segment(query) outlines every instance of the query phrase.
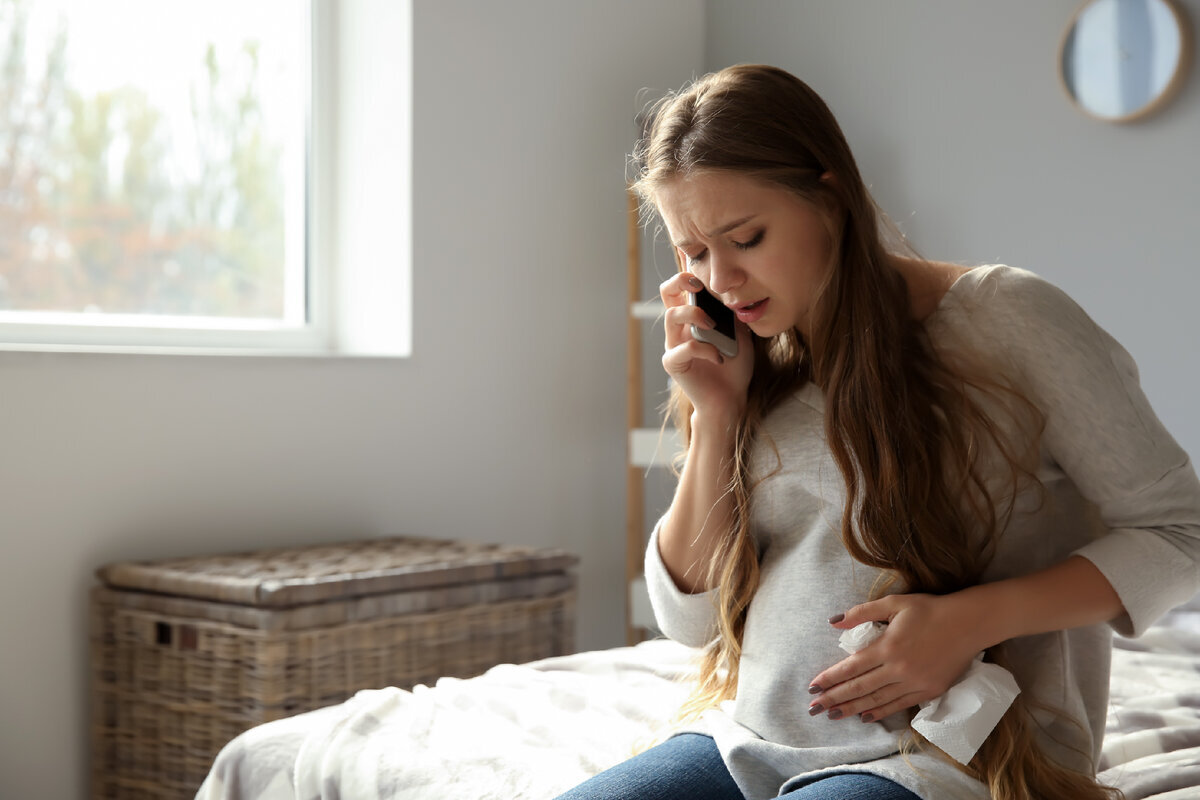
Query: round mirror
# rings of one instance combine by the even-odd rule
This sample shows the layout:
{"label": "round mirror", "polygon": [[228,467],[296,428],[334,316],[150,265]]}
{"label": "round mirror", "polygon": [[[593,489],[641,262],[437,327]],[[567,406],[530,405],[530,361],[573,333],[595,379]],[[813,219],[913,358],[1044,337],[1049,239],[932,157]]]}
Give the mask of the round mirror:
{"label": "round mirror", "polygon": [[1191,32],[1174,0],[1090,0],[1078,10],[1067,29],[1060,52],[1060,73],[1065,90],[1074,103],[1087,114],[1104,120],[1122,122],[1143,118],[1161,108],[1180,88],[1189,64],[1191,52]]}

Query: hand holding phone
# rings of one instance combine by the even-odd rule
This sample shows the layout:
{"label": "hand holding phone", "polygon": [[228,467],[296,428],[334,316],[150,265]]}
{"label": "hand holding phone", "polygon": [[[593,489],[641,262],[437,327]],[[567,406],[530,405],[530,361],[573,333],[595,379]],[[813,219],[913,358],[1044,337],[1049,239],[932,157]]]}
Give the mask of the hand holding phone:
{"label": "hand holding phone", "polygon": [[687,292],[687,301],[689,305],[697,305],[715,322],[715,329],[706,329],[692,324],[691,331],[693,338],[700,341],[713,344],[721,354],[728,358],[736,357],[738,350],[736,335],[734,313],[709,292],[705,287],[694,293]]}

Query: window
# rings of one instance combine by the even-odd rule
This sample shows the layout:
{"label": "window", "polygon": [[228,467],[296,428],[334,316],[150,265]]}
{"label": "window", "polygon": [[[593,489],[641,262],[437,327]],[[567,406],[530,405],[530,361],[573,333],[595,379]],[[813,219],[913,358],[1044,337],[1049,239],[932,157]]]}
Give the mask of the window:
{"label": "window", "polygon": [[[376,0],[337,3],[332,0],[172,0],[0,0],[0,339],[5,347],[199,350],[203,351],[407,353],[408,344],[407,206],[399,210],[390,190],[387,213],[405,216],[375,228],[406,239],[388,243],[397,256],[380,264],[358,256],[378,243],[348,240],[381,235],[341,214],[343,200],[356,206],[371,202],[374,184],[408,183],[408,4]],[[388,138],[394,152],[368,162],[357,150],[382,119],[406,135]],[[381,72],[378,61],[389,57],[401,63]]]}

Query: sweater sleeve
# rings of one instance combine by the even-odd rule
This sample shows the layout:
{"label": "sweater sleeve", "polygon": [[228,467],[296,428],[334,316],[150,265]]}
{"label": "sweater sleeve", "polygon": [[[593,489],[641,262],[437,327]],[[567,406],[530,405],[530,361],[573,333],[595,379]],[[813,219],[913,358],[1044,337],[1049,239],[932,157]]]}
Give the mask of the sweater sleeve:
{"label": "sweater sleeve", "polygon": [[658,534],[664,520],[660,519],[652,532],[645,556],[644,569],[649,597],[660,630],[669,638],[687,646],[696,647],[704,646],[716,638],[718,632],[716,602],[716,589],[697,594],[690,594],[679,590],[666,568],[658,547]]}
{"label": "sweater sleeve", "polygon": [[1110,622],[1117,633],[1136,637],[1168,610],[1190,599],[1200,588],[1200,484],[1189,458],[1157,418],[1141,388],[1132,356],[1062,291],[1031,273],[1016,270],[1012,289],[998,305],[1006,318],[999,323],[1021,333],[1011,337],[1012,352],[1031,398],[1045,414],[1044,447],[1085,498],[1095,505],[1109,533],[1084,545],[1074,553],[1090,560],[1107,578],[1123,602],[1126,614]]}

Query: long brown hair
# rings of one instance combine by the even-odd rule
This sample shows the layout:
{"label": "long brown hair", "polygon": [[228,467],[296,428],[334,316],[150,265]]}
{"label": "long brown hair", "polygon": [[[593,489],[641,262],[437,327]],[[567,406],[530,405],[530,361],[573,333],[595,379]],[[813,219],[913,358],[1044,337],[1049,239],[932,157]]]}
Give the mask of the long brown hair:
{"label": "long brown hair", "polygon": [[[690,707],[694,712],[734,695],[747,609],[758,584],[758,552],[749,521],[753,482],[748,459],[762,420],[781,400],[812,380],[825,394],[825,436],[847,487],[841,534],[850,556],[887,576],[873,591],[949,593],[978,583],[1011,513],[1017,490],[1030,481],[1042,420],[1037,409],[1003,378],[938,355],[920,321],[913,318],[906,281],[895,267],[885,241],[885,221],[866,188],[844,136],[828,107],[810,87],[781,69],[741,64],[701,78],[683,91],[663,98],[648,111],[633,160],[637,173],[634,185],[650,216],[657,188],[673,178],[702,171],[731,171],[785,187],[823,212],[833,245],[831,263],[813,301],[811,342],[792,330],[770,339],[754,338],[754,371],[734,451],[733,519],[710,564],[710,581],[717,586],[720,635],[706,652]],[[1035,704],[1022,693],[965,770],[986,784],[995,800],[1111,800],[1121,794],[1051,759],[1037,746],[1030,710]],[[685,440],[690,441],[690,403],[676,387],[667,408]],[[996,492],[995,463],[1007,474],[1004,491]],[[1003,663],[1002,646],[986,655]],[[924,746],[913,732],[908,747]],[[903,246],[902,237],[892,235],[890,245]],[[998,400],[985,409],[982,396]],[[828,170],[835,180],[819,180]]]}

